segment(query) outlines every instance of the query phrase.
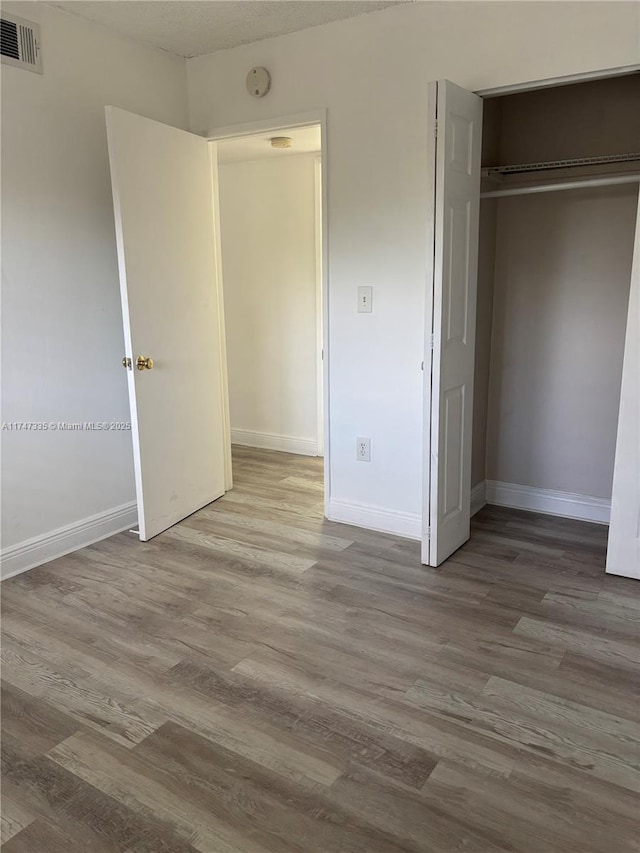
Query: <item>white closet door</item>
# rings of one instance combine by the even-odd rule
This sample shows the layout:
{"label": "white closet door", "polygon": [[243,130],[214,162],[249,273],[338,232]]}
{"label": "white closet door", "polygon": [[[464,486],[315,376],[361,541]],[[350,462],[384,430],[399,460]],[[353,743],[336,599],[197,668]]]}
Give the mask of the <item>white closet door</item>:
{"label": "white closet door", "polygon": [[[225,450],[219,314],[214,243],[213,195],[208,143],[204,138],[107,106],[107,125],[125,338],[125,355],[133,362],[127,372],[131,412],[133,445],[140,539],[147,540],[222,495],[225,489],[224,458]],[[137,358],[153,358],[153,366],[136,369]]]}
{"label": "white closet door", "polygon": [[640,579],[640,197],[639,210],[636,221],[636,231],[628,316],[625,344],[621,393],[612,496],[606,571],[613,574]]}
{"label": "white closet door", "polygon": [[423,562],[437,567],[469,538],[473,388],[475,353],[475,332],[482,120],[482,99],[448,81],[439,81],[435,87],[437,110],[437,137],[435,143],[435,187],[432,194],[433,256],[432,355],[431,359],[429,468],[428,473],[428,525],[423,538]]}

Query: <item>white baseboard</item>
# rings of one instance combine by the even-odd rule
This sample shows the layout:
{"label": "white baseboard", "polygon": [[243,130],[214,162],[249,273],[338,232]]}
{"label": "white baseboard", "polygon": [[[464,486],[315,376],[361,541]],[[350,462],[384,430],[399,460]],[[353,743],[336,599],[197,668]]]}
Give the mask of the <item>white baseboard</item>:
{"label": "white baseboard", "polygon": [[231,429],[231,443],[237,445],[285,452],[302,455],[317,456],[318,452],[317,441],[313,439],[306,439],[261,432],[256,432],[239,429]]}
{"label": "white baseboard", "polygon": [[328,520],[340,522],[416,540],[421,540],[422,521],[420,514],[414,514],[384,509],[379,507],[335,499],[329,499]]}
{"label": "white baseboard", "polygon": [[536,488],[522,485],[486,480],[486,502],[495,505],[532,511],[605,524],[609,524],[610,510],[610,500],[573,493]]}
{"label": "white baseboard", "polygon": [[483,508],[487,504],[486,491],[486,481],[482,481],[471,489],[470,512],[472,517]]}
{"label": "white baseboard", "polygon": [[60,557],[127,529],[138,526],[137,504],[133,502],[105,511],[4,549],[0,555],[2,581],[3,580]]}

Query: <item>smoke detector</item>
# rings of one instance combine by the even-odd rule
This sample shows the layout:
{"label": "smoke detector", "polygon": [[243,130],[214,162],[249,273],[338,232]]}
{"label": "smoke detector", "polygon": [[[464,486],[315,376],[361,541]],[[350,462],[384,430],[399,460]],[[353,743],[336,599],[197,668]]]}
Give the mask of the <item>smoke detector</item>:
{"label": "smoke detector", "polygon": [[271,147],[278,149],[287,149],[292,147],[292,138],[285,136],[278,136],[270,139]]}

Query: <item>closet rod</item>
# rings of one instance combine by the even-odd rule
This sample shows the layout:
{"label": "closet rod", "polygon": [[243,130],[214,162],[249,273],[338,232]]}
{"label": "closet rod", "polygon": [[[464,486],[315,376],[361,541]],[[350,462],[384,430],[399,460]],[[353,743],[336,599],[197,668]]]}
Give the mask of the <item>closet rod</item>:
{"label": "closet rod", "polygon": [[609,186],[631,183],[636,183],[640,181],[640,174],[619,176],[606,178],[595,178],[536,185],[526,187],[514,188],[484,192],[480,194],[480,199],[531,194],[588,187]]}

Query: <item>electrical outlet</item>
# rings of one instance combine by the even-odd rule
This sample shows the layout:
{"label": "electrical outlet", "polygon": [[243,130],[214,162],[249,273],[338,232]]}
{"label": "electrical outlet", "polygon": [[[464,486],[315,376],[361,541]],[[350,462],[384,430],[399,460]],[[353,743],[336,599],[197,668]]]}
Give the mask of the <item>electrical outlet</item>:
{"label": "electrical outlet", "polygon": [[367,462],[371,462],[371,442],[369,437],[357,437],[356,457],[357,461]]}

